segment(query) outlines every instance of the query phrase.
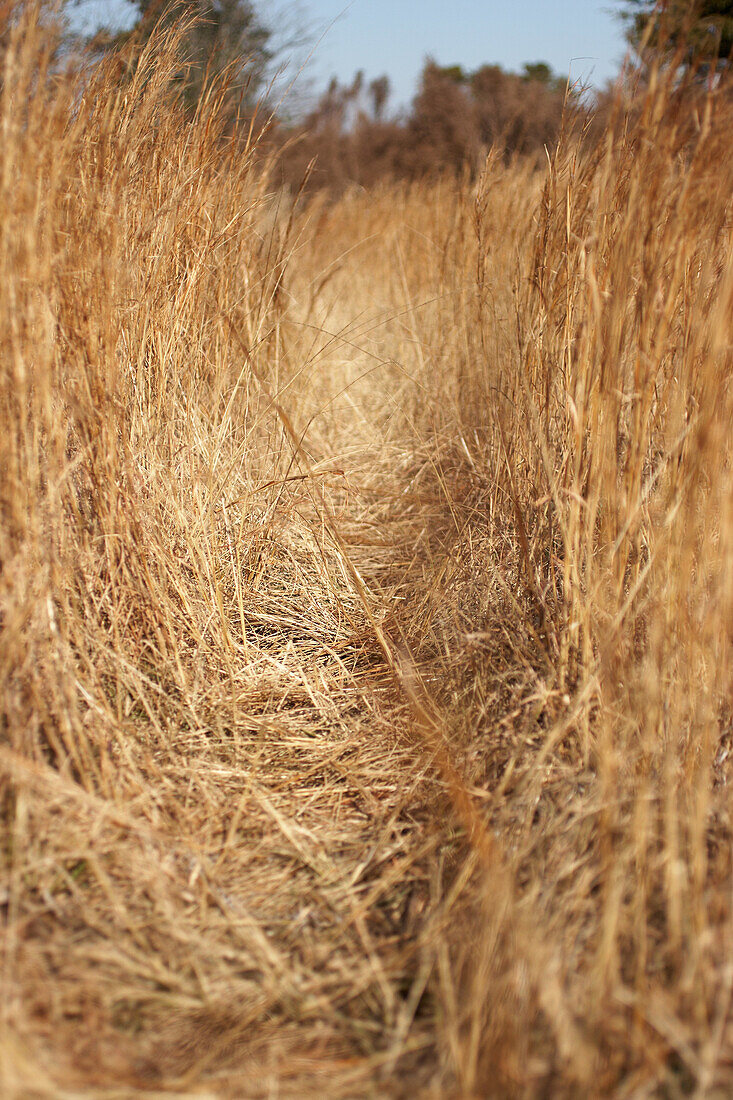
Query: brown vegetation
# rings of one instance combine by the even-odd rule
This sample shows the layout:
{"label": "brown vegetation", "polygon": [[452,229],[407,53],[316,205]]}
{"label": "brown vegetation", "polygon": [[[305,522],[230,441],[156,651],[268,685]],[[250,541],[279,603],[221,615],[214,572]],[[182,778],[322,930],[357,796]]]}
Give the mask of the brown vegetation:
{"label": "brown vegetation", "polygon": [[389,82],[383,77],[366,85],[360,72],[349,87],[335,81],[300,125],[277,128],[271,138],[281,150],[277,166],[278,177],[295,190],[311,162],[314,166],[308,184],[337,194],[350,185],[372,187],[379,182],[403,180],[415,181],[451,173],[460,174],[467,166],[477,173],[489,149],[501,149],[507,158],[518,155],[539,163],[555,145],[561,129],[566,91],[565,82],[554,77],[546,64],[526,65],[524,75],[507,72],[495,65],[485,65],[473,73],[466,73],[459,67],[441,67],[429,60],[424,68],[415,100],[406,114],[390,117],[388,113]]}
{"label": "brown vegetation", "polygon": [[190,126],[172,96],[176,53],[157,41],[122,91],[106,67],[83,81],[49,72],[43,34],[28,15],[12,31],[0,104],[0,410],[0,858],[1,970],[0,1093],[10,1099],[90,1096],[725,1097],[733,1090],[731,995],[731,641],[733,633],[732,311],[730,105],[721,86],[693,106],[659,74],[628,124],[620,107],[601,144],[567,139],[545,168],[490,156],[480,177],[393,184],[282,212],[252,151],[222,140],[214,88]]}

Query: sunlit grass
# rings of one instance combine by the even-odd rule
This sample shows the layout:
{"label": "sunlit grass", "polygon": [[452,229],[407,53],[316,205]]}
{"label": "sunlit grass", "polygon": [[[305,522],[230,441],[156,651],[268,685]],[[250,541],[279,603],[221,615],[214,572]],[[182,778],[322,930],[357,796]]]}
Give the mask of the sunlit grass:
{"label": "sunlit grass", "polygon": [[726,90],[682,89],[661,72],[598,143],[567,133],[544,172],[489,156],[481,179],[393,186],[298,205],[272,191],[266,160],[253,144],[226,139],[214,87],[191,124],[174,101],[170,42],[157,41],[121,85],[115,64],[82,78],[52,68],[44,32],[27,16],[13,29],[0,102],[0,408],[0,765],[2,957],[1,1087],[4,1096],[154,1095],[279,1096],[728,1096],[731,1086],[730,656],[733,602],[730,102]]}

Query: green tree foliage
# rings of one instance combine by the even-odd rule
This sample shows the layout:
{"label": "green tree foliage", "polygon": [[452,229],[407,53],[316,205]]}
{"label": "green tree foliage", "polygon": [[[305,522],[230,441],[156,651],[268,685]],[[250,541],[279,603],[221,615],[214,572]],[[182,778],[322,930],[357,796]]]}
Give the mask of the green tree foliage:
{"label": "green tree foliage", "polygon": [[527,82],[540,84],[559,92],[564,92],[567,86],[567,78],[554,73],[551,67],[547,62],[540,61],[529,63],[525,63],[522,68],[522,79]]}
{"label": "green tree foliage", "polygon": [[446,78],[457,84],[464,84],[468,78],[468,75],[461,65],[456,64],[439,68],[438,71]]}
{"label": "green tree foliage", "polygon": [[522,74],[524,79],[530,81],[534,80],[544,84],[549,84],[553,81],[554,77],[552,70],[549,64],[543,61],[529,63],[525,63],[522,68]]}
{"label": "green tree foliage", "polygon": [[653,50],[660,49],[671,52],[683,49],[686,64],[703,64],[730,59],[733,48],[733,0],[632,0],[622,0],[621,18],[627,23],[627,36],[631,44],[638,47],[643,45]]}
{"label": "green tree foliage", "polygon": [[267,66],[272,57],[269,47],[272,33],[249,0],[133,0],[137,16],[131,29],[122,33],[106,29],[95,35],[94,44],[102,54],[117,49],[131,41],[144,45],[156,28],[171,27],[178,22],[181,29],[180,53],[181,59],[180,81],[183,86],[185,100],[191,108],[197,103],[207,80],[227,71],[230,109],[234,112],[241,103],[251,106],[262,91]]}

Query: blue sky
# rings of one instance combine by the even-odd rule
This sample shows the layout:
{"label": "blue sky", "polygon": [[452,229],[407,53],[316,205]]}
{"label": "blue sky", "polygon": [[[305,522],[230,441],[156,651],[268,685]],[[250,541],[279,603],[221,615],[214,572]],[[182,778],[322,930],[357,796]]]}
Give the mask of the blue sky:
{"label": "blue sky", "polygon": [[[387,73],[393,86],[393,105],[408,105],[412,97],[424,59],[428,54],[442,64],[460,64],[469,70],[487,62],[518,70],[525,61],[547,60],[558,73],[602,85],[616,73],[625,53],[621,29],[613,13],[620,5],[612,0],[254,0],[264,20],[277,28],[291,24],[293,12],[316,40],[303,82],[317,91],[326,85],[332,74],[348,81],[361,68],[371,78]],[[110,21],[130,7],[123,0],[86,0],[81,7]]]}
{"label": "blue sky", "polygon": [[484,63],[497,63],[509,69],[520,69],[525,61],[547,60],[560,75],[587,79],[599,86],[616,74],[625,53],[621,27],[612,13],[620,7],[611,0],[413,0],[308,0],[301,7],[324,37],[315,50],[309,69],[319,86],[333,73],[347,80],[360,67],[370,77],[388,73],[398,102],[408,103],[414,93],[416,81],[425,57],[430,54],[441,64],[460,64],[471,70]]}

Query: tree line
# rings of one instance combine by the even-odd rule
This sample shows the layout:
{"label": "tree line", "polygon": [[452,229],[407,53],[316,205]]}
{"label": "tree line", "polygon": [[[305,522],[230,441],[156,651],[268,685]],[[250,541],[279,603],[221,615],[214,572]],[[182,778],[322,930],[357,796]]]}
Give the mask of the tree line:
{"label": "tree line", "polygon": [[351,183],[369,188],[383,178],[414,179],[478,164],[489,148],[501,147],[507,156],[518,155],[541,158],[557,138],[563,117],[567,81],[556,76],[544,61],[525,65],[521,73],[508,72],[497,65],[485,65],[469,73],[457,65],[446,67],[429,58],[423,66],[416,95],[409,109],[390,114],[390,85],[386,75],[368,83],[360,72],[349,85],[334,80],[312,110],[296,125],[276,126],[272,139],[282,147],[279,162],[284,182],[294,185],[312,164],[311,185],[338,190]]}
{"label": "tree line", "polygon": [[[120,58],[120,80],[133,71],[136,58],[153,36],[176,26],[176,46],[180,63],[173,76],[184,112],[194,113],[205,89],[219,80],[219,93],[233,133],[259,128],[264,149],[278,148],[283,182],[296,186],[308,174],[309,185],[341,189],[350,183],[369,187],[384,177],[413,178],[477,163],[487,147],[501,148],[506,154],[542,158],[557,138],[568,99],[577,107],[581,97],[544,62],[527,63],[519,74],[488,63],[469,73],[459,65],[443,66],[430,59],[424,64],[417,92],[408,110],[392,110],[389,80],[385,75],[368,81],[361,72],[349,83],[334,81],[302,117],[287,122],[267,104],[268,81],[275,65],[281,61],[272,5],[265,0],[132,0],[132,21],[123,29],[108,25],[84,31],[77,15],[85,0],[67,0],[60,8],[66,19],[65,46],[84,44],[87,58]],[[615,7],[640,70],[653,61],[695,69],[705,78],[728,67],[733,47],[733,0],[616,0]],[[4,29],[0,12],[0,44],[7,39],[13,11],[24,3],[5,4]],[[59,10],[49,0],[48,11]]]}

